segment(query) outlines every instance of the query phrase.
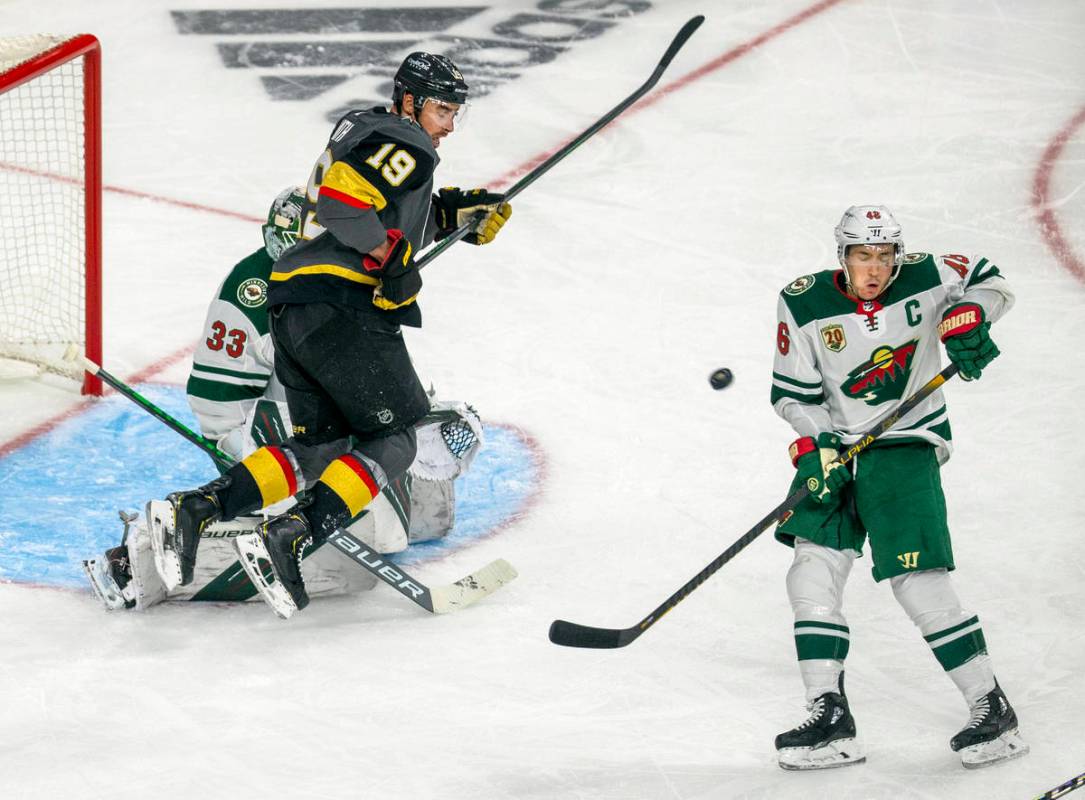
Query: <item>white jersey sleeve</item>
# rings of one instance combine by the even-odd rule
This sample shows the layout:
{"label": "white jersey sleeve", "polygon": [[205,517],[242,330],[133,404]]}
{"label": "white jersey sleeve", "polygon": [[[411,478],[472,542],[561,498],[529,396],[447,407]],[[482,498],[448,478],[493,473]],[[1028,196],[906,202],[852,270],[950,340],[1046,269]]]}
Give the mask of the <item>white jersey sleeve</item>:
{"label": "white jersey sleeve", "polygon": [[983,307],[986,321],[994,323],[1012,308],[1015,301],[1014,294],[998,268],[982,255],[943,254],[935,260],[943,284],[946,288],[946,308],[959,303],[974,302]]}
{"label": "white jersey sleeve", "polygon": [[264,396],[277,400],[283,399],[281,388],[274,379],[273,348],[268,328],[266,303],[268,277],[273,262],[262,248],[239,263],[225,280],[209,307],[201,338],[196,345],[192,368],[186,388],[190,405],[197,418],[203,435],[218,442],[220,447],[236,458],[241,458],[241,438],[235,433],[242,429],[255,403]]}
{"label": "white jersey sleeve", "polygon": [[825,399],[823,380],[817,361],[816,351],[806,332],[798,325],[782,294],[778,302],[776,347],[772,379],[772,403],[777,414],[788,422],[798,435],[816,437],[819,433],[833,429],[830,414],[824,403]]}

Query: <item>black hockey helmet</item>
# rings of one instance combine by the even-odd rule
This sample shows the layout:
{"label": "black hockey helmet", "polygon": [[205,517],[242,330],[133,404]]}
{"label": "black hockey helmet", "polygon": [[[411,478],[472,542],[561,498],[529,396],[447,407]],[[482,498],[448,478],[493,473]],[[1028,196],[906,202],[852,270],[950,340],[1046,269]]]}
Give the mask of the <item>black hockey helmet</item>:
{"label": "black hockey helmet", "polygon": [[422,101],[429,98],[462,105],[467,101],[468,87],[461,73],[451,60],[444,56],[418,51],[408,55],[398,69],[394,77],[393,100],[394,107],[402,109],[403,94],[410,93],[415,99],[416,115],[421,109]]}

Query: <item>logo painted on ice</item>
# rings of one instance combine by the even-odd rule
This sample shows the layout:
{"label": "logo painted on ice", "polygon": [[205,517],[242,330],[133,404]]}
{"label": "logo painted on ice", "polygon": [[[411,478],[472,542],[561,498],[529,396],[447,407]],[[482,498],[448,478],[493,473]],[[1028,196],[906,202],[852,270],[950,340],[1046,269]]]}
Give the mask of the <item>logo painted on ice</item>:
{"label": "logo painted on ice", "polygon": [[880,346],[873,352],[870,359],[849,372],[848,377],[840,386],[847,397],[863,401],[867,404],[873,406],[902,397],[907,383],[918,341],[915,339],[899,347]]}

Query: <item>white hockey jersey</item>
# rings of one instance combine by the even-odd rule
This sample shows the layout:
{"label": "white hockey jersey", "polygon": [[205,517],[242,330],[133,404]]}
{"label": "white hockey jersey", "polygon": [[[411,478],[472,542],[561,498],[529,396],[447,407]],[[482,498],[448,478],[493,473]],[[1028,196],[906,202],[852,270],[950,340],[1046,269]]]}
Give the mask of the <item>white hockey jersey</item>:
{"label": "white hockey jersey", "polygon": [[274,352],[268,326],[267,302],[269,277],[274,262],[262,247],[238,263],[224,281],[208,310],[203,337],[197,345],[186,389],[191,407],[197,418],[202,433],[235,459],[239,459],[253,448],[241,436],[257,402],[262,399],[285,402],[285,395],[274,374]]}
{"label": "white hockey jersey", "polygon": [[[1014,296],[998,268],[987,259],[954,254],[935,257],[926,253],[907,254],[898,276],[878,301],[859,301],[845,295],[842,270],[827,270],[795,279],[779,296],[771,401],[777,414],[789,422],[799,436],[817,436],[820,432],[834,431],[849,445],[941,370],[942,362],[937,327],[945,310],[959,302],[975,302],[984,308],[986,321],[995,322],[1013,306]],[[883,435],[883,439],[919,438],[936,445],[940,464],[950,456],[952,435],[944,396],[940,390],[933,393]]]}

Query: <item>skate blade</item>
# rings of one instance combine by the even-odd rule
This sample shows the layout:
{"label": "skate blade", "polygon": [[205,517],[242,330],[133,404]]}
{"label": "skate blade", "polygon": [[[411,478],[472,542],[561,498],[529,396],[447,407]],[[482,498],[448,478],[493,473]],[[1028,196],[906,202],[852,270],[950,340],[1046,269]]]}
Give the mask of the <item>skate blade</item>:
{"label": "skate blade", "polygon": [[1016,729],[1007,732],[994,740],[964,748],[960,752],[963,767],[967,769],[980,769],[997,763],[1026,755],[1030,750],[1029,745],[1023,740]]}
{"label": "skate blade", "polygon": [[168,592],[176,588],[181,582],[181,568],[179,556],[174,550],[166,546],[166,530],[172,530],[175,524],[172,505],[168,501],[154,500],[147,503],[146,510],[146,517],[153,553],[155,566]]}
{"label": "skate blade", "polygon": [[[258,534],[242,534],[233,539],[233,543],[241,565],[261,597],[277,616],[283,619],[289,619],[298,609],[293,599],[280,581],[274,579],[274,573],[270,557],[262,539]],[[270,580],[265,577],[265,570],[272,576]]]}
{"label": "skate blade", "polygon": [[856,738],[838,739],[819,748],[802,747],[781,749],[778,753],[778,765],[785,770],[807,770],[828,769],[849,766],[863,763],[866,759]]}
{"label": "skate blade", "polygon": [[111,577],[108,573],[108,566],[99,559],[89,559],[82,562],[83,568],[95,594],[104,605],[107,611],[120,610],[126,608],[126,600]]}

